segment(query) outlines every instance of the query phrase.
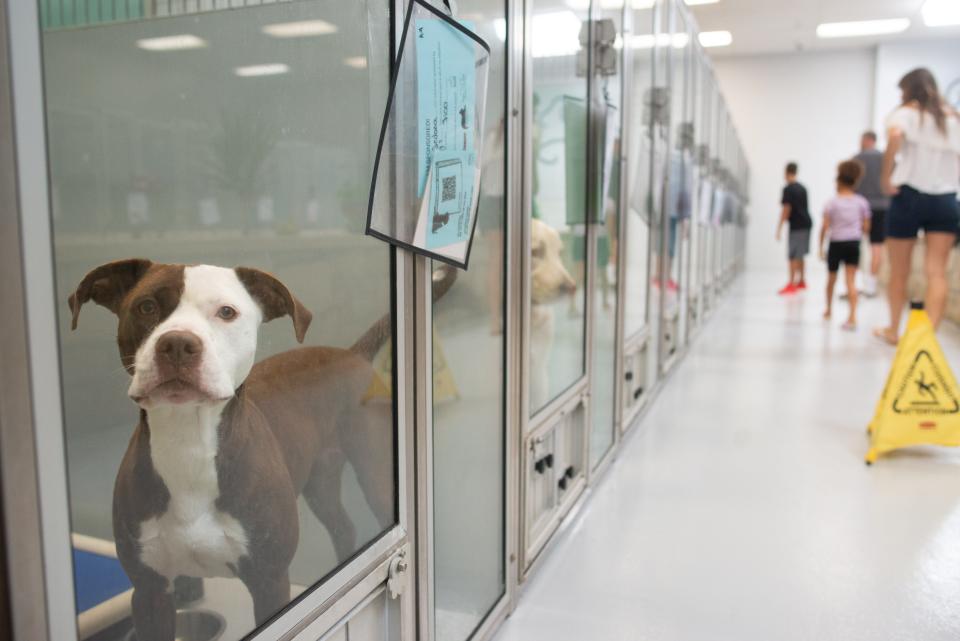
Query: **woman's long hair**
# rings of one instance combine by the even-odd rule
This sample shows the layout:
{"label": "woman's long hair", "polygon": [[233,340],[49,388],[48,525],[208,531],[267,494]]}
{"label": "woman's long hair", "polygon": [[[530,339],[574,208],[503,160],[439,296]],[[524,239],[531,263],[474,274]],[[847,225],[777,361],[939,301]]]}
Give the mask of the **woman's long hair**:
{"label": "woman's long hair", "polygon": [[946,120],[947,114],[944,108],[944,101],[939,91],[937,83],[932,73],[926,68],[917,68],[906,74],[897,85],[903,91],[904,105],[914,101],[919,105],[921,113],[929,113],[934,117],[937,127],[942,133],[946,134],[947,130]]}

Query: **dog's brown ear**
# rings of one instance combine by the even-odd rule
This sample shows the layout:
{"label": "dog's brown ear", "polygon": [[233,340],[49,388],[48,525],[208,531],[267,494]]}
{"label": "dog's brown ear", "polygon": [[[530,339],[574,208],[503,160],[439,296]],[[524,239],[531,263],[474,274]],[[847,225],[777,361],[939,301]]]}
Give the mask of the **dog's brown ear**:
{"label": "dog's brown ear", "polygon": [[235,271],[238,277],[252,297],[256,300],[263,310],[264,323],[287,314],[292,318],[297,341],[302,343],[308,328],[312,320],[312,315],[279,279],[267,273],[257,269],[242,267],[236,267]]}
{"label": "dog's brown ear", "polygon": [[76,330],[80,310],[83,304],[91,300],[117,314],[123,299],[153,264],[149,259],[131,258],[104,264],[90,271],[83,279],[73,294],[69,295],[68,302],[72,315],[71,329]]}

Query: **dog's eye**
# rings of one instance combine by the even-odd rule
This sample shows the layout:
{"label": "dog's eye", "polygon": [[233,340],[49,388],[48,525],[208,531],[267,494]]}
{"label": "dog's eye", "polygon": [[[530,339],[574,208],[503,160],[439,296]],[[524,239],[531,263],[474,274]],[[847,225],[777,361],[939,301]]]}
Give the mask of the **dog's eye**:
{"label": "dog's eye", "polygon": [[151,299],[147,299],[139,303],[137,310],[141,315],[148,316],[155,314],[157,312],[158,308],[157,302]]}
{"label": "dog's eye", "polygon": [[237,310],[232,307],[228,306],[223,306],[219,308],[217,313],[217,317],[225,321],[231,321],[235,319],[238,314]]}
{"label": "dog's eye", "polygon": [[541,245],[532,249],[532,257],[535,258],[540,259],[544,257],[545,250]]}

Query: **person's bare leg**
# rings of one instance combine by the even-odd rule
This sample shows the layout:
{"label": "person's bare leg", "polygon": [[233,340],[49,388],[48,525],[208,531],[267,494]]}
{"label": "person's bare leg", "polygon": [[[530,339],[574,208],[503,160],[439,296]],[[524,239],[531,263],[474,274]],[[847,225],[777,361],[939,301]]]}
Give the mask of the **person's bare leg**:
{"label": "person's bare leg", "polygon": [[890,263],[890,280],[888,286],[888,300],[890,308],[890,323],[888,327],[877,330],[878,336],[891,343],[895,344],[899,335],[899,327],[907,295],[907,284],[910,272],[912,253],[917,239],[888,238],[886,242],[887,252]]}
{"label": "person's bare leg", "polygon": [[795,283],[798,285],[805,282],[805,261],[802,257],[797,262],[797,269],[798,281]]}
{"label": "person's bare leg", "polygon": [[848,292],[849,312],[847,323],[851,328],[856,326],[856,311],[858,300],[858,291],[856,285],[856,277],[858,265],[845,265],[845,278]]}
{"label": "person's bare leg", "polygon": [[834,291],[838,274],[837,272],[829,272],[828,277],[826,293],[826,309],[823,315],[824,319],[830,319],[832,314],[832,303],[834,295]]}
{"label": "person's bare leg", "polygon": [[927,289],[925,299],[925,308],[930,319],[935,328],[939,326],[944,314],[948,292],[948,286],[946,272],[950,253],[956,241],[956,235],[949,233],[935,232],[926,234],[925,272],[927,280]]}
{"label": "person's bare leg", "polygon": [[884,244],[870,244],[871,252],[871,258],[870,273],[874,278],[878,277],[882,261],[884,250]]}

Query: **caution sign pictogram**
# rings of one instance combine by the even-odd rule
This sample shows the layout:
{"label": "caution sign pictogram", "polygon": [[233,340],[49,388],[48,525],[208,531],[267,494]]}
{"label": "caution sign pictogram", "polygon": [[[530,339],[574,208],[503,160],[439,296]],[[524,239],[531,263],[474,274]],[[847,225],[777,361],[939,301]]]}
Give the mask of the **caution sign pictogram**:
{"label": "caution sign pictogram", "polygon": [[960,403],[953,394],[947,377],[943,375],[928,351],[922,350],[917,354],[899,387],[893,402],[893,410],[900,414],[955,414],[960,412]]}
{"label": "caution sign pictogram", "polygon": [[960,389],[938,342],[932,325],[925,311],[914,307],[910,314],[906,332],[900,341],[892,368],[868,430],[871,435],[870,449],[866,458],[868,464],[873,463],[880,455],[893,450],[914,445],[927,444],[958,447],[960,443]]}

